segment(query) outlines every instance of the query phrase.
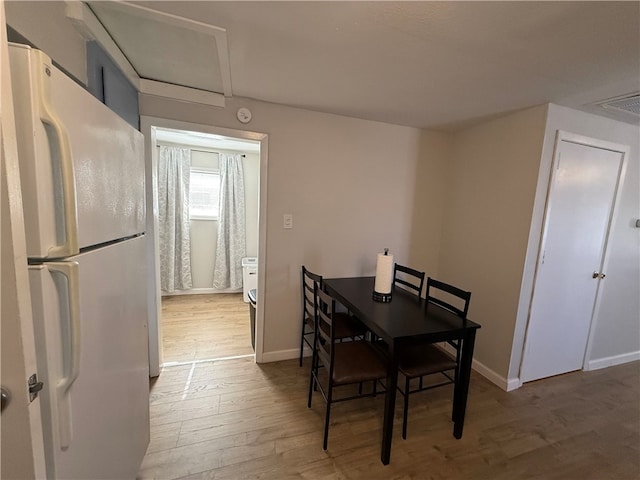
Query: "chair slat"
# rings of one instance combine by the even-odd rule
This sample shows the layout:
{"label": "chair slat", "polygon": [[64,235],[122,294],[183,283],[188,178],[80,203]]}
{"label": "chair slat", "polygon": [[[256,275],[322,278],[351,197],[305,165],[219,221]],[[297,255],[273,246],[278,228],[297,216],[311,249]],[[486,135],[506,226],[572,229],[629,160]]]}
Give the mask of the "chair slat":
{"label": "chair slat", "polygon": [[393,285],[399,284],[413,291],[420,297],[421,295],[424,283],[425,273],[409,267],[395,263],[394,268]]}

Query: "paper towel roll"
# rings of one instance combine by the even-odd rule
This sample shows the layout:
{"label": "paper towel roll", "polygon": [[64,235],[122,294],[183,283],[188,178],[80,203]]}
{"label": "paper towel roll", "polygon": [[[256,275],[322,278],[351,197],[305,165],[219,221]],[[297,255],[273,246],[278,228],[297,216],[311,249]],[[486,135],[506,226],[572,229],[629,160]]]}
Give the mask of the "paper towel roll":
{"label": "paper towel roll", "polygon": [[393,255],[380,253],[377,257],[376,275],[375,278],[374,291],[378,293],[385,294],[391,293],[391,289],[393,277],[393,270],[394,264]]}

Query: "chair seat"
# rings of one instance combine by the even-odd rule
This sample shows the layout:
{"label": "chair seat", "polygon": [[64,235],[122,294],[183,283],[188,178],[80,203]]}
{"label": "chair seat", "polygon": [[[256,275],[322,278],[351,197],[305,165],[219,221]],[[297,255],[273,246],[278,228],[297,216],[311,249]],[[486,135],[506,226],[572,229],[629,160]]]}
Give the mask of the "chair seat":
{"label": "chair seat", "polygon": [[[351,338],[366,334],[366,328],[362,324],[347,313],[340,312],[336,312],[333,319],[334,323],[335,338],[338,339]],[[322,323],[321,327],[328,335],[329,331],[327,325]]]}
{"label": "chair seat", "polygon": [[399,352],[398,367],[401,374],[412,378],[437,373],[448,370],[452,370],[456,368],[456,361],[441,349],[431,344],[421,345],[412,346]]}
{"label": "chair seat", "polygon": [[387,374],[387,366],[383,357],[374,350],[368,342],[364,341],[355,341],[351,342],[336,343],[334,346],[335,352],[333,376],[334,385],[343,385],[364,382],[378,379],[385,378]]}

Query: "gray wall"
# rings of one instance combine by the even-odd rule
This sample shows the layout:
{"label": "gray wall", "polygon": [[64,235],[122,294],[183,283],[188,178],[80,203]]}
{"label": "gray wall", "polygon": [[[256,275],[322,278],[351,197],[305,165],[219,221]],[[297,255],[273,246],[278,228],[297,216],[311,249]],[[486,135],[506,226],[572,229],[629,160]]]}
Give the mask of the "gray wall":
{"label": "gray wall", "polygon": [[477,335],[474,358],[506,381],[510,357],[528,236],[534,200],[545,125],[546,107],[541,106],[486,122],[458,133],[454,136],[449,185],[447,189],[438,273],[441,279],[472,291],[469,317],[483,326]]}
{"label": "gray wall", "polygon": [[438,267],[438,276],[473,292],[469,317],[481,324],[474,357],[484,373],[505,388],[517,388],[535,268],[556,131],[561,130],[631,146],[621,200],[608,251],[607,281],[603,282],[599,309],[594,318],[591,351],[586,363],[590,369],[640,357],[640,310],[638,298],[640,273],[639,243],[640,231],[633,226],[639,215],[638,127],[554,105],[548,105],[525,110],[477,125],[454,135]]}
{"label": "gray wall", "polygon": [[[269,157],[267,205],[266,285],[264,294],[265,332],[264,346],[265,358],[277,359],[294,353],[299,340],[300,292],[299,277],[302,264],[327,276],[374,274],[376,253],[389,246],[398,261],[435,272],[439,248],[440,200],[422,189],[427,185],[440,189],[447,135],[434,134],[427,135],[417,129],[319,113],[240,98],[228,99],[226,108],[218,108],[140,95],[140,115],[260,132],[269,134]],[[15,2],[8,17],[9,23],[75,75],[86,81],[85,48],[84,41],[65,17],[63,3],[43,2],[37,5]],[[240,124],[234,115],[240,106],[247,106],[253,111],[253,121],[248,125]],[[282,215],[286,213],[294,214],[294,229],[282,229]],[[432,172],[420,165],[422,158],[436,169]],[[422,204],[431,197],[432,203]]]}
{"label": "gray wall", "polygon": [[[376,253],[388,246],[401,264],[411,262],[413,222],[417,215],[432,233],[439,230],[440,215],[432,205],[420,205],[423,185],[416,177],[421,157],[435,144],[430,162],[439,163],[442,146],[416,129],[314,112],[245,99],[227,99],[227,108],[215,108],[141,95],[140,104],[143,115],[259,132],[269,134],[266,266],[264,348],[266,359],[281,358],[295,353],[299,341],[300,321],[300,268],[302,264],[327,276],[374,275]],[[430,245],[421,252],[422,265],[437,265],[438,237],[431,234]],[[254,118],[247,127],[237,121],[235,113],[240,106],[250,107]],[[284,213],[294,214],[294,228],[286,231],[282,225]],[[439,141],[439,134],[432,134]]]}
{"label": "gray wall", "polygon": [[[299,270],[302,263],[331,277],[374,273],[375,253],[389,246],[399,263],[407,263],[474,291],[470,316],[484,326],[478,335],[477,360],[502,380],[517,378],[524,334],[523,307],[530,287],[527,278],[531,260],[532,238],[539,234],[540,183],[550,156],[549,132],[559,128],[606,140],[634,145],[628,168],[620,216],[612,240],[609,274],[593,339],[592,359],[637,355],[640,339],[638,332],[638,231],[630,226],[638,214],[638,128],[554,106],[538,107],[478,125],[453,135],[312,112],[241,98],[228,99],[226,108],[216,108],[141,95],[140,108],[143,115],[267,133],[269,140],[265,313],[265,358],[278,359],[295,351],[299,332]],[[7,2],[8,22],[79,78],[86,80],[84,42],[64,16],[64,6],[56,2]],[[234,115],[240,106],[250,107],[255,117],[249,125],[241,125]],[[282,214],[294,214],[294,229],[282,229]]]}

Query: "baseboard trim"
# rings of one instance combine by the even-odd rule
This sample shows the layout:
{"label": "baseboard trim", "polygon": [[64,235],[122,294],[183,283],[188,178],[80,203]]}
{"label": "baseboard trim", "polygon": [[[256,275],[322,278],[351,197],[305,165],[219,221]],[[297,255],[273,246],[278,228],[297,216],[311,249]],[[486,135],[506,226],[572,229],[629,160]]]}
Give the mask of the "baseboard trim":
{"label": "baseboard trim", "polygon": [[[474,358],[472,365],[472,369],[502,389],[508,392],[512,391],[521,387],[522,385],[520,378],[512,378],[508,379],[488,367]],[[628,353],[589,361],[586,366],[585,370],[590,371],[640,360],[640,351]],[[263,363],[297,359],[299,355],[299,349],[283,350],[263,353]],[[455,355],[455,352],[450,345],[446,344],[443,349]],[[303,355],[307,357],[311,355],[310,349],[305,346]]]}
{"label": "baseboard trim", "polygon": [[[518,378],[514,379],[508,379],[488,367],[476,359],[472,359],[472,369],[500,388],[508,392],[519,388],[522,384]],[[455,350],[450,344],[444,344],[442,349],[455,356]]]}
{"label": "baseboard trim", "polygon": [[178,290],[169,293],[165,292],[161,293],[162,297],[173,296],[189,295],[200,294],[208,294],[231,293],[242,293],[242,289],[228,289],[220,290],[212,288],[195,288],[187,290]]}
{"label": "baseboard trim", "polygon": [[508,392],[516,389],[521,386],[521,382],[517,379],[509,379],[499,374],[485,365],[478,361],[474,359],[473,361],[472,368],[478,373],[502,389]]}
{"label": "baseboard trim", "polygon": [[[269,352],[263,352],[262,361],[261,363],[267,363],[288,360],[294,359],[298,359],[300,351],[298,347],[297,349],[292,349]],[[311,356],[311,350],[305,345],[303,352],[303,356],[307,357]]]}
{"label": "baseboard trim", "polygon": [[636,351],[623,354],[602,358],[588,361],[585,368],[586,371],[596,370],[612,366],[619,365],[635,361],[640,360],[640,351]]}
{"label": "baseboard trim", "polygon": [[[521,385],[519,378],[508,380],[474,358],[472,365],[472,369],[505,391],[511,391],[520,387]],[[295,359],[299,358],[299,349],[290,349],[263,353],[262,363],[267,363]],[[444,349],[450,353],[455,354],[455,350],[447,343]],[[311,355],[311,350],[305,346],[303,356],[307,357]]]}
{"label": "baseboard trim", "polygon": [[519,388],[523,385],[523,383],[518,376],[517,378],[512,378],[507,380],[507,386],[506,391],[509,392]]}

